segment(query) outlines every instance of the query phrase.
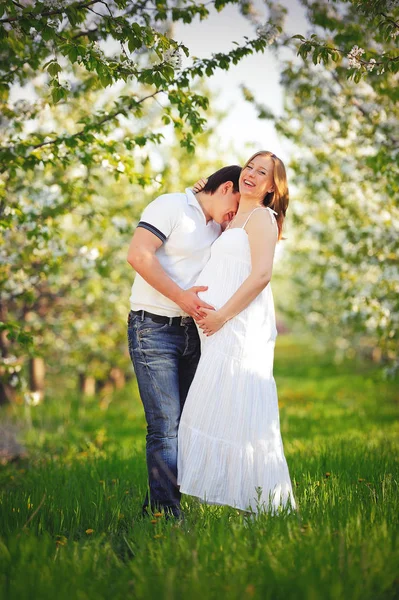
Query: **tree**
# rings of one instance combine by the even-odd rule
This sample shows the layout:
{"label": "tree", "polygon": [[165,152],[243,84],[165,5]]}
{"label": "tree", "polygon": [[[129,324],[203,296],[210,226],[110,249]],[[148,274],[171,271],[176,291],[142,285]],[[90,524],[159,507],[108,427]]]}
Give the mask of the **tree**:
{"label": "tree", "polygon": [[[398,254],[399,246],[399,170],[398,166],[399,132],[398,50],[399,10],[396,2],[344,0],[331,1],[303,1],[311,27],[310,37],[297,36],[300,60],[289,57],[282,62],[282,82],[285,92],[285,112],[281,119],[274,119],[278,131],[290,140],[293,154],[291,184],[295,191],[290,209],[295,227],[289,235],[289,273],[294,283],[292,297],[286,308],[296,320],[303,320],[318,332],[322,332],[342,350],[352,352],[363,344],[373,349],[374,357],[384,359],[390,371],[398,368],[399,284]],[[274,118],[268,109],[259,105],[260,117]],[[292,44],[292,39],[279,39],[275,44],[280,48]],[[258,104],[248,90],[247,98]]]}
{"label": "tree", "polygon": [[[204,149],[216,143],[209,128],[197,137],[199,146],[195,162],[179,142],[179,137],[173,136],[159,148],[155,147],[151,158],[137,155],[136,172],[145,186],[144,190],[128,179],[119,155],[112,155],[112,162],[103,159],[101,168],[92,167],[87,172],[77,163],[62,169],[46,166],[38,178],[31,171],[20,181],[18,197],[8,196],[21,210],[12,209],[13,225],[4,232],[2,298],[14,325],[34,340],[29,353],[17,353],[11,339],[4,338],[10,349],[3,362],[5,373],[3,379],[9,399],[16,390],[30,403],[38,403],[42,396],[30,369],[30,381],[26,381],[27,370],[22,367],[30,355],[30,366],[42,365],[41,358],[53,373],[64,373],[75,382],[78,376],[82,390],[92,394],[94,385],[120,385],[131,367],[127,351],[125,324],[129,293],[133,275],[126,261],[126,253],[133,229],[144,206],[163,190],[190,185],[202,173],[208,173],[222,165],[205,159]],[[137,132],[156,129],[162,118],[162,106],[157,109],[144,110]],[[59,115],[57,107],[50,112],[53,125],[56,129],[75,117],[80,109],[78,103],[72,103]],[[162,164],[155,179],[152,159]],[[69,212],[56,209],[70,198]]]}

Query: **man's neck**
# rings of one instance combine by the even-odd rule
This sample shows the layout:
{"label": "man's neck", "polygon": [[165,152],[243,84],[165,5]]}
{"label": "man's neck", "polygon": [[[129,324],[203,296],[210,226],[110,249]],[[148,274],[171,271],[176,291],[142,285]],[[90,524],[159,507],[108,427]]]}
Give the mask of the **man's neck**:
{"label": "man's neck", "polygon": [[203,212],[206,219],[206,223],[213,219],[209,211],[210,205],[210,196],[202,192],[197,192],[195,196]]}

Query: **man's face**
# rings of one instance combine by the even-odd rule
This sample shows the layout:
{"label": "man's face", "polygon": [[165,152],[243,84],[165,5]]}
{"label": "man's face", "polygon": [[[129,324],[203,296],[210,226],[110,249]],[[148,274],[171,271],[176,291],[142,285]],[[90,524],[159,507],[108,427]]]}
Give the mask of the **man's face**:
{"label": "man's face", "polygon": [[224,222],[229,221],[234,217],[238,209],[240,194],[239,192],[234,192],[231,182],[227,182],[227,184],[222,184],[213,195],[213,212],[212,216],[213,220],[220,224]]}

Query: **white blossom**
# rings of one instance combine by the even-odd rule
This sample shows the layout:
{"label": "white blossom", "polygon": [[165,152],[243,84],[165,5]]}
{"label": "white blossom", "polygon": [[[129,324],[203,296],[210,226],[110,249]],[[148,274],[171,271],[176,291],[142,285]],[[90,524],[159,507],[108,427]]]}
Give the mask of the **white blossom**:
{"label": "white blossom", "polygon": [[347,56],[348,60],[348,65],[350,68],[354,68],[358,69],[361,68],[361,63],[359,59],[364,53],[364,49],[360,48],[356,45],[355,45],[348,54]]}
{"label": "white blossom", "polygon": [[88,252],[87,256],[89,259],[90,260],[95,261],[100,255],[100,253],[98,249],[97,248],[93,248]]}
{"label": "white blossom", "polygon": [[181,68],[182,64],[182,59],[179,48],[169,48],[164,54],[164,62],[166,62],[173,66],[173,68],[177,69]]}
{"label": "white blossom", "polygon": [[2,358],[2,362],[6,365],[12,365],[18,361],[18,358],[14,355],[10,355],[10,356]]}
{"label": "white blossom", "polygon": [[256,31],[257,35],[261,38],[265,40],[268,45],[271,45],[276,39],[279,35],[279,30],[275,25],[268,22],[263,25],[258,27]]}
{"label": "white blossom", "polygon": [[110,163],[108,159],[103,159],[101,163],[101,166],[111,172],[115,169],[114,168]]}
{"label": "white blossom", "polygon": [[91,263],[96,261],[96,260],[100,255],[99,249],[95,248],[90,249],[86,246],[82,246],[79,251],[80,252],[78,253],[84,257],[84,266],[89,266],[90,264]]}
{"label": "white blossom", "polygon": [[34,391],[30,392],[26,392],[24,395],[25,403],[31,406],[36,406],[41,403],[42,397],[42,393],[39,391]]}
{"label": "white blossom", "polygon": [[128,224],[127,219],[124,217],[113,216],[115,217],[112,217],[111,221],[115,228],[119,230],[121,232],[126,231]]}
{"label": "white blossom", "polygon": [[9,380],[9,385],[14,388],[17,387],[17,386],[19,382],[19,378],[17,374],[15,373],[13,373]]}
{"label": "white blossom", "polygon": [[34,107],[34,105],[24,99],[20,99],[15,102],[13,107],[15,111],[17,111],[23,113],[27,113],[31,111]]}
{"label": "white blossom", "polygon": [[340,279],[338,273],[334,270],[330,269],[328,270],[327,270],[324,276],[324,282],[325,286],[330,288],[332,287],[334,288],[339,286],[340,284]]}
{"label": "white blossom", "polygon": [[48,8],[57,9],[62,9],[69,5],[71,3],[66,0],[42,0],[43,4]]}

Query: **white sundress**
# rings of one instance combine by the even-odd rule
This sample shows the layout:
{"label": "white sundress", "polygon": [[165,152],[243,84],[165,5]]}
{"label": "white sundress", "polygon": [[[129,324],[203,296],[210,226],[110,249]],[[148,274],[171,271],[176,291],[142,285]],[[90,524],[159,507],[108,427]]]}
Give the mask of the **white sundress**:
{"label": "white sundress", "polygon": [[[178,483],[181,492],[197,497],[210,504],[221,504],[252,511],[271,510],[275,512],[279,506],[287,506],[288,511],[296,507],[281,437],[277,394],[273,371],[274,349],[277,333],[272,292],[270,282],[247,308],[230,320],[216,333],[207,338],[199,328],[201,343],[201,357],[182,412],[178,435]],[[251,273],[250,245],[245,227],[254,210],[242,227],[226,229],[212,246],[210,259],[199,276],[195,285],[207,285],[209,290],[200,293],[201,298],[217,309],[224,305]],[[271,208],[255,210],[268,210],[277,232],[277,223]]]}

